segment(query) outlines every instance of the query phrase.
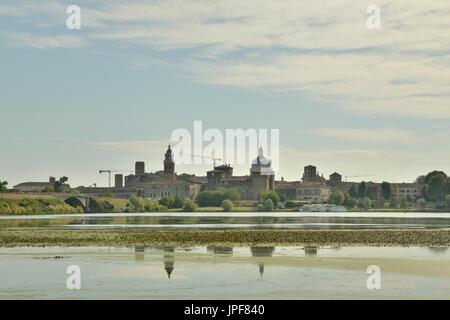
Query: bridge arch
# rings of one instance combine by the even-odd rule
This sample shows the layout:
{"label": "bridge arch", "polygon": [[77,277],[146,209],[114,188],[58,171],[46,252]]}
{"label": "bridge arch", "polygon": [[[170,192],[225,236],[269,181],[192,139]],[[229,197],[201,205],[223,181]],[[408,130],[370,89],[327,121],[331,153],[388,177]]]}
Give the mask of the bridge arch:
{"label": "bridge arch", "polygon": [[69,197],[64,200],[65,204],[66,203],[73,207],[81,207],[85,212],[87,211],[87,207],[86,203],[81,200],[80,198],[74,197]]}

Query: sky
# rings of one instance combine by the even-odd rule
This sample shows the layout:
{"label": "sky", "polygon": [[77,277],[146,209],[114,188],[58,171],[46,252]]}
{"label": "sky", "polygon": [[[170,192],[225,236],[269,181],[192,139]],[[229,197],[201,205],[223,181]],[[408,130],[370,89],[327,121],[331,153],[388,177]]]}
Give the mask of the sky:
{"label": "sky", "polygon": [[[352,180],[408,182],[434,169],[450,172],[450,4],[449,0],[341,1],[256,0],[78,1],[20,1],[0,0],[0,180],[7,180],[10,186],[26,181],[46,181],[49,176],[68,176],[70,185],[107,185],[107,176],[98,174],[99,169],[134,170],[134,161],[145,161],[147,171],[161,170],[165,151],[173,131],[179,128],[193,129],[194,121],[202,121],[204,128],[231,129],[280,129],[279,169],[276,173],[277,179],[300,180],[304,165],[313,164],[326,176],[336,171]],[[81,10],[81,29],[68,29],[66,8],[75,3]],[[377,5],[381,11],[381,29],[368,29],[367,23],[369,5]],[[177,163],[175,171],[204,175],[211,165],[190,165]],[[235,174],[248,174],[249,166],[237,165]]]}

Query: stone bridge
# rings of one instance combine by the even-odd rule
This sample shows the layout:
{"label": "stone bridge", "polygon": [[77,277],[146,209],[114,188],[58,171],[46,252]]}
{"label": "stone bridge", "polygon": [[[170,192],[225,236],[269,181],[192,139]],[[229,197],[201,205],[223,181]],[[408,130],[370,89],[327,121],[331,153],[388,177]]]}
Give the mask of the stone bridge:
{"label": "stone bridge", "polygon": [[56,193],[41,193],[38,195],[47,195],[52,196],[58,198],[62,200],[66,203],[74,207],[82,207],[85,212],[89,212],[90,205],[90,201],[92,198],[92,196],[80,194],[76,194]]}

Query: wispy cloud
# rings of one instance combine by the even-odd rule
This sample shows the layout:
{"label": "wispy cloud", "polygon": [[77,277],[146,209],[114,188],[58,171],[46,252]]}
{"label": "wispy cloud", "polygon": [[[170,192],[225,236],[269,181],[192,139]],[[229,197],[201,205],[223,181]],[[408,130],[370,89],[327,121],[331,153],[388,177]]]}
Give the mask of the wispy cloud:
{"label": "wispy cloud", "polygon": [[320,128],[311,131],[311,134],[318,136],[332,138],[348,140],[356,140],[372,142],[392,142],[397,143],[414,141],[416,137],[415,133],[411,131],[392,128],[380,128],[376,129],[356,128]]}
{"label": "wispy cloud", "polygon": [[43,36],[35,35],[28,33],[17,33],[9,36],[10,40],[10,45],[17,47],[29,47],[38,49],[59,48],[66,48],[81,47],[86,45],[86,40],[78,36],[64,35],[66,36]]}
{"label": "wispy cloud", "polygon": [[[377,4],[382,8],[382,30],[369,30],[366,26],[368,4],[357,0],[347,0],[327,2],[288,0],[284,1],[234,0],[203,1],[195,0],[168,0],[164,1],[112,1],[82,5],[83,38],[55,36],[27,36],[19,43],[37,48],[83,45],[85,41],[94,44],[98,41],[147,47],[149,51],[158,50],[180,50],[176,65],[182,73],[191,75],[198,81],[212,84],[250,88],[259,88],[280,93],[291,93],[318,100],[351,112],[433,118],[450,118],[450,39],[448,25],[450,6],[448,0],[380,0]],[[64,13],[59,3],[47,0],[43,6],[36,6],[35,12],[45,10],[64,27],[61,23]],[[21,13],[33,14],[32,5],[25,6],[19,5]]]}

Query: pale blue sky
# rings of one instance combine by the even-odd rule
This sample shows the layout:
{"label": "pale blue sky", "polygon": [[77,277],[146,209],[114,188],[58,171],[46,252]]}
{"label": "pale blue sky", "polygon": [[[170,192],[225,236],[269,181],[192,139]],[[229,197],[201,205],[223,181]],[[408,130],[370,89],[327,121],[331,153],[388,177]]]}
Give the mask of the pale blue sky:
{"label": "pale blue sky", "polygon": [[[346,175],[371,174],[373,180],[408,181],[433,169],[450,172],[450,56],[449,1],[436,1],[425,6],[422,0],[409,1],[380,1],[384,19],[382,30],[368,30],[365,26],[367,15],[360,1],[347,0],[338,5],[320,5],[315,1],[306,1],[300,6],[297,1],[267,1],[263,7],[253,0],[244,5],[237,1],[170,1],[103,2],[99,1],[42,1],[38,7],[34,1],[1,1],[0,6],[0,86],[1,133],[0,179],[9,181],[11,186],[23,181],[45,181],[49,175],[68,176],[72,185],[107,184],[106,176],[99,176],[98,169],[115,168],[131,170],[136,159],[146,161],[149,170],[161,170],[166,143],[175,128],[192,129],[194,120],[202,120],[206,128],[280,128],[281,160],[277,178],[299,179],[303,166],[313,163],[326,175],[336,171]],[[67,5],[76,3],[82,9],[82,30],[68,30],[65,25]],[[204,174],[207,166],[177,166],[177,171]],[[237,173],[246,174],[248,168],[237,168]]]}

